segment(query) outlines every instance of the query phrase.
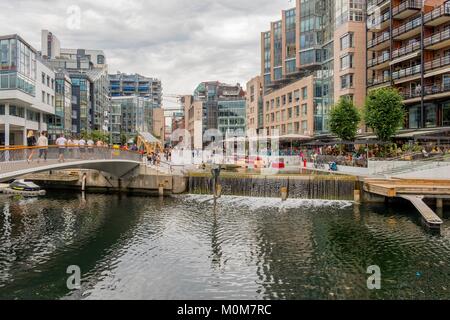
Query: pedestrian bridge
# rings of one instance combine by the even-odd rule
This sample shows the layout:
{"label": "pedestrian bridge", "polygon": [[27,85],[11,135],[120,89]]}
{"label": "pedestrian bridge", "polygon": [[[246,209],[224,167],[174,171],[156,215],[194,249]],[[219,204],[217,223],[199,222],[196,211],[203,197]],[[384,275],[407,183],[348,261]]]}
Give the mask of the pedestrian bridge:
{"label": "pedestrian bridge", "polygon": [[0,148],[0,182],[5,182],[25,175],[56,170],[75,169],[88,169],[102,171],[118,178],[125,178],[133,172],[142,162],[142,156],[136,152],[100,147],[80,148],[76,146],[72,147],[68,147],[63,151],[64,163],[60,158],[60,150],[56,147],[52,146],[47,149],[47,159],[45,160],[43,151],[39,160],[39,148],[18,147]]}

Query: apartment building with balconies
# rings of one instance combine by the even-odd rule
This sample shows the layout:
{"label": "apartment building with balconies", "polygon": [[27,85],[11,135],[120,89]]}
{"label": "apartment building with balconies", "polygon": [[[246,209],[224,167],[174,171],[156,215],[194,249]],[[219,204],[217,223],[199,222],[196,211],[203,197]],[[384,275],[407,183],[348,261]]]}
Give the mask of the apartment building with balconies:
{"label": "apartment building with balconies", "polygon": [[270,30],[261,33],[261,77],[263,84],[263,127],[270,135],[277,130],[282,135],[292,133],[313,136],[328,133],[328,115],[331,108],[342,96],[352,99],[356,105],[362,107],[366,93],[366,31],[366,0],[297,0],[296,7],[283,11],[281,20],[272,22]]}
{"label": "apartment building with balconies", "polygon": [[367,32],[368,68],[368,90],[386,86],[391,86],[397,88],[404,98],[407,115],[405,121],[405,128],[409,129],[430,128],[446,126],[450,126],[450,1],[438,0],[369,0],[368,7]]}

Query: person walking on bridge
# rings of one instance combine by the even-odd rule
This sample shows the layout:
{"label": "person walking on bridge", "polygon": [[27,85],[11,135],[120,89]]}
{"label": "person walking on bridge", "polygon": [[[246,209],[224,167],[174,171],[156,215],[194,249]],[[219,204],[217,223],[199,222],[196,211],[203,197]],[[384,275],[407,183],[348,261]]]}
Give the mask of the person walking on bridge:
{"label": "person walking on bridge", "polygon": [[37,143],[35,135],[34,137],[34,132],[31,130],[28,131],[27,140],[27,146],[31,148],[29,157],[27,158],[27,162],[30,163],[35,152],[34,147],[36,147],[36,143]]}
{"label": "person walking on bridge", "polygon": [[58,162],[65,162],[64,155],[65,150],[67,145],[67,140],[62,133],[61,136],[56,140],[56,144],[58,147],[59,157]]}
{"label": "person walking on bridge", "polygon": [[41,132],[40,136],[38,139],[37,144],[39,148],[39,156],[37,162],[39,163],[41,158],[44,157],[44,162],[47,162],[48,148],[48,139],[45,132]]}

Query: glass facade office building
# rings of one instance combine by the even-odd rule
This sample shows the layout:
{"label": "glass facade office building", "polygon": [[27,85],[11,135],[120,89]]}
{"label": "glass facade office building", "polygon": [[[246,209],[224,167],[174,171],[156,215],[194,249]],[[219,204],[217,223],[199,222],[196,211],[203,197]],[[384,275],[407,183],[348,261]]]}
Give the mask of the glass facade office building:
{"label": "glass facade office building", "polygon": [[36,52],[18,36],[13,36],[11,37],[0,37],[0,90],[4,90],[17,89],[34,97],[36,94]]}

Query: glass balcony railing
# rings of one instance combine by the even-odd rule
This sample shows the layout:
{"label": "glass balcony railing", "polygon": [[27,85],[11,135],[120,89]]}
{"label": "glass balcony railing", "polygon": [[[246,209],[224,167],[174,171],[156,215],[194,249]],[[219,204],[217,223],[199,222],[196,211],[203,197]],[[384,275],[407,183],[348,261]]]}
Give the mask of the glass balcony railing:
{"label": "glass balcony railing", "polygon": [[424,22],[425,24],[434,20],[440,18],[444,16],[450,16],[450,1],[444,3],[444,4],[430,12],[424,15]]}
{"label": "glass balcony railing", "polygon": [[415,75],[421,73],[421,66],[419,65],[408,68],[399,70],[392,73],[392,79],[394,80]]}
{"label": "glass balcony railing", "polygon": [[391,81],[391,77],[389,76],[380,76],[382,77],[377,77],[368,79],[368,86],[375,86],[383,84],[388,83]]}
{"label": "glass balcony railing", "polygon": [[394,29],[393,30],[393,37],[396,37],[403,34],[408,32],[412,30],[421,26],[422,24],[422,19],[423,18],[419,17],[402,25],[401,26]]}
{"label": "glass balcony railing", "polygon": [[429,86],[425,86],[424,93],[426,95],[430,95],[448,92],[450,92],[450,84],[446,83],[447,84],[438,85],[440,84]]}
{"label": "glass balcony railing", "polygon": [[376,46],[386,41],[390,40],[390,33],[388,32],[384,32],[383,34],[374,39],[368,41],[368,48],[371,48]]}
{"label": "glass balcony railing", "polygon": [[394,59],[407,55],[416,51],[420,49],[421,47],[420,42],[416,42],[392,51],[392,59]]}
{"label": "glass balcony railing", "polygon": [[446,30],[436,33],[424,39],[424,46],[427,47],[441,42],[445,40],[449,40],[450,38],[450,29],[446,29]]}
{"label": "glass balcony railing", "polygon": [[389,52],[384,52],[383,54],[374,59],[369,60],[368,62],[368,66],[369,68],[372,67],[382,64],[390,60],[390,56]]}
{"label": "glass balcony railing", "polygon": [[418,11],[422,9],[423,5],[423,1],[421,0],[407,0],[405,1],[404,1],[399,5],[393,8],[392,11],[394,17],[409,10],[416,10]]}
{"label": "glass balcony railing", "polygon": [[387,2],[389,1],[387,0],[369,0],[367,3],[367,11],[370,12],[374,10],[378,7],[382,5]]}
{"label": "glass balcony railing", "polygon": [[367,18],[367,25],[369,29],[374,29],[378,27],[383,23],[389,20],[390,18],[390,13],[389,11],[384,14],[380,16],[376,15],[378,16],[373,15]]}
{"label": "glass balcony railing", "polygon": [[446,55],[437,59],[435,59],[431,61],[425,62],[424,67],[425,71],[428,71],[440,68],[445,66],[449,66],[450,64],[450,55]]}

